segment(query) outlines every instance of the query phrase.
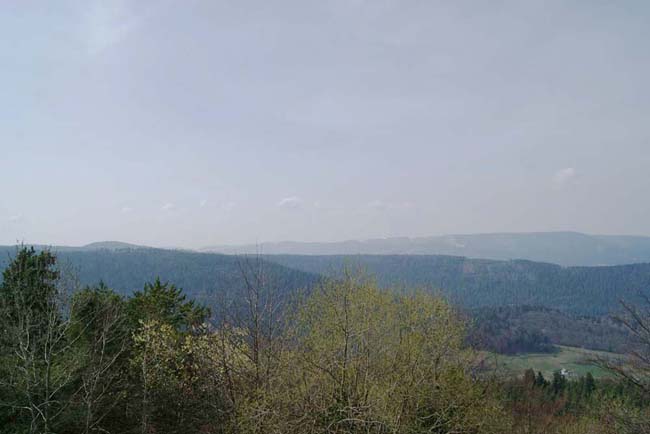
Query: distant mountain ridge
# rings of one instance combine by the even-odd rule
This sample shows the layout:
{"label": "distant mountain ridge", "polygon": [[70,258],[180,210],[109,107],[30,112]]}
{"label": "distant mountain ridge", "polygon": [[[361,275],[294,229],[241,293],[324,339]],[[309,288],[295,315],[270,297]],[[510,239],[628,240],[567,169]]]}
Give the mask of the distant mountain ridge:
{"label": "distant mountain ridge", "polygon": [[451,235],[411,238],[401,237],[358,241],[354,240],[338,242],[287,242],[265,243],[258,245],[224,246],[213,246],[200,249],[200,251],[228,254],[309,255],[445,255],[485,259],[504,260],[523,259],[532,261],[552,263],[567,266],[586,266],[619,265],[650,262],[650,236],[593,235],[576,232],[532,232],[530,233],[499,233]]}
{"label": "distant mountain ridge", "polygon": [[79,248],[81,250],[92,250],[105,249],[109,250],[128,249],[133,249],[148,248],[148,247],[124,242],[116,241],[100,241],[87,244]]}
{"label": "distant mountain ridge", "polygon": [[[242,245],[218,245],[193,250],[189,249],[169,248],[165,250],[186,251],[197,251],[203,253],[218,253],[230,255],[251,254],[276,255],[442,255],[481,259],[504,260],[515,260],[519,259],[556,264],[564,266],[599,266],[650,263],[650,236],[610,235],[593,235],[576,232],[532,232],[530,233],[496,233],[449,235],[410,238],[402,237],[334,242],[296,242],[292,241]],[[154,249],[151,247],[116,241],[100,241],[81,246],[63,246],[33,245],[38,248],[48,248],[59,252],[138,249]]]}

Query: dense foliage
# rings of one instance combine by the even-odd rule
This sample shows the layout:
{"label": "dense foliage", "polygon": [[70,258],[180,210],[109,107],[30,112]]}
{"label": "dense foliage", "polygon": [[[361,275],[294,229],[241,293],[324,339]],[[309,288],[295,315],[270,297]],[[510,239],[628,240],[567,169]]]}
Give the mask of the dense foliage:
{"label": "dense foliage", "polygon": [[244,269],[245,290],[242,302],[217,324],[207,325],[208,309],[186,299],[181,290],[158,279],[125,298],[102,284],[81,289],[60,279],[51,252],[22,249],[6,270],[2,286],[2,376],[0,380],[0,424],[4,432],[54,433],[129,432],[154,433],[350,433],[455,432],[497,433],[507,428],[507,418],[494,390],[472,376],[474,352],[464,347],[464,325],[446,302],[426,294],[398,295],[383,291],[369,281],[350,276],[340,281],[325,282],[303,300],[280,312],[258,267]]}
{"label": "dense foliage", "polygon": [[505,354],[553,351],[554,345],[561,345],[622,353],[629,350],[630,334],[626,327],[612,316],[591,317],[572,314],[549,308],[529,306],[502,306],[476,309],[466,312],[472,325],[468,338],[474,347]]}
{"label": "dense foliage", "polygon": [[496,379],[479,369],[480,355],[466,345],[466,328],[461,316],[443,299],[424,292],[382,290],[371,280],[348,272],[333,280],[324,280],[291,304],[266,275],[265,262],[247,263],[240,267],[242,291],[237,297],[223,297],[217,322],[209,323],[210,310],[186,296],[180,288],[156,278],[128,297],[116,292],[103,283],[81,288],[56,267],[56,257],[49,252],[23,248],[7,266],[0,289],[0,433],[141,433],[145,434],[188,433],[364,434],[485,433],[635,433],[650,429],[649,402],[642,363],[633,370],[616,368],[629,374],[626,381],[597,381],[589,375],[573,380],[556,371],[551,380],[529,371],[522,378]]}
{"label": "dense foliage", "polygon": [[402,288],[419,288],[429,291],[439,291],[454,303],[467,308],[532,305],[547,307],[577,314],[598,316],[618,311],[620,300],[638,301],[638,292],[650,286],[650,264],[638,264],[602,267],[562,267],[557,265],[520,260],[500,261],[447,256],[404,255],[368,256],[300,256],[279,255],[266,257],[269,261],[307,272],[333,276],[344,266],[358,267],[375,276],[382,287]]}

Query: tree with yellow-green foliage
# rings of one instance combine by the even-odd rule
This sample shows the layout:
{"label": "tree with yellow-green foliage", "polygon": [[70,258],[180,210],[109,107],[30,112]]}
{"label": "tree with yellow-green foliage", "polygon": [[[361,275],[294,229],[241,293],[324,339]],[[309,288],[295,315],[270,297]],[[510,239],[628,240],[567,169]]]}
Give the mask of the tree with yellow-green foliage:
{"label": "tree with yellow-green foliage", "polygon": [[464,326],[451,307],[442,299],[420,293],[400,295],[381,290],[371,280],[348,274],[343,279],[327,282],[314,292],[298,310],[292,323],[292,349],[286,352],[282,372],[268,396],[252,405],[249,413],[243,415],[246,422],[245,432],[301,433],[414,433],[437,432],[488,433],[507,432],[507,419],[502,409],[485,385],[470,376],[475,355],[463,346]]}

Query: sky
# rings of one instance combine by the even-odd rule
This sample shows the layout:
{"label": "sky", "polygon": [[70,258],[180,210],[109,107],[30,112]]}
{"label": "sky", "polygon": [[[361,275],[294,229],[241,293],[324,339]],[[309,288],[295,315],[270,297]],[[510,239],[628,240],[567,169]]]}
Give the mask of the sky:
{"label": "sky", "polygon": [[575,230],[590,233],[650,235],[650,7],[646,1],[440,1],[426,0],[166,1],[56,1],[7,0],[0,15],[0,244],[31,243],[78,245],[101,240],[116,240],[162,247],[189,247],[288,240],[319,241],[465,233]]}

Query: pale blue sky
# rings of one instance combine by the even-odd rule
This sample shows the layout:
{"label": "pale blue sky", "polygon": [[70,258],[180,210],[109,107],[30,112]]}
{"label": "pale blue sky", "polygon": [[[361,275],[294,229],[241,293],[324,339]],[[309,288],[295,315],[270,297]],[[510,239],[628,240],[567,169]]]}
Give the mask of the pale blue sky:
{"label": "pale blue sky", "polygon": [[285,240],[322,240],[476,232],[570,230],[601,233],[650,234],[650,9],[645,1],[413,1],[409,0],[263,1],[76,1],[38,2],[9,0],[0,9],[0,244],[19,241],[75,245],[107,239],[161,246],[199,247],[204,245]]}

